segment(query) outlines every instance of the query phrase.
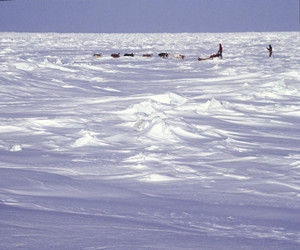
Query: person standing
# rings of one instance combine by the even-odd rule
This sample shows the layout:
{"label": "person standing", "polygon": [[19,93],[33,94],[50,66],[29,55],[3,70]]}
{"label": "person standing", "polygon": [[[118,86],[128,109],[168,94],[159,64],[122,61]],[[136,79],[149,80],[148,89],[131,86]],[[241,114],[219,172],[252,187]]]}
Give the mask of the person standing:
{"label": "person standing", "polygon": [[271,43],[268,48],[267,46],[267,50],[269,51],[269,57],[273,56],[272,55],[272,51],[273,53]]}
{"label": "person standing", "polygon": [[222,53],[223,49],[221,43],[219,43],[219,47],[218,54],[217,52],[218,57],[222,59]]}

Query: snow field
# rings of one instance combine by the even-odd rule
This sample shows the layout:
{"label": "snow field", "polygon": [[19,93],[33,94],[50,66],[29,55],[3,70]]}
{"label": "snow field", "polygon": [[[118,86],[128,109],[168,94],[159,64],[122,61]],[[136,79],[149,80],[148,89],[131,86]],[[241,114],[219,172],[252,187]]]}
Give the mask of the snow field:
{"label": "snow field", "polygon": [[[299,194],[300,140],[299,134],[300,109],[299,32],[289,33],[184,34],[46,34],[0,33],[0,106],[0,248],[7,249],[70,249],[198,249],[298,249],[300,242]],[[216,52],[220,41],[224,45],[223,60],[197,61],[198,56],[204,57]],[[158,58],[159,51],[187,55],[185,60]],[[136,53],[134,58],[121,57],[117,59],[111,58],[110,53]],[[266,48],[271,43],[274,49],[274,58],[268,58]],[[142,53],[154,53],[153,58],[142,58]],[[102,58],[93,58],[93,53],[104,53]]]}

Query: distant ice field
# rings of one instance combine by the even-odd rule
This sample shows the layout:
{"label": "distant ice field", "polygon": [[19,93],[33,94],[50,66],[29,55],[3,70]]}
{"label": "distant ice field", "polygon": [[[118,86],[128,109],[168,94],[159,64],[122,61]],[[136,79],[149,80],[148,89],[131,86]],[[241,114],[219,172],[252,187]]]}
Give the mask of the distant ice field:
{"label": "distant ice field", "polygon": [[[0,33],[0,249],[290,249],[300,249],[300,32],[286,32],[281,33],[105,34]],[[219,43],[223,44],[223,59],[197,61],[197,57],[206,57],[217,52]],[[266,46],[273,45],[273,57],[269,58]],[[171,53],[168,59],[158,57],[159,52]],[[176,59],[174,53],[187,56],[184,60]],[[121,58],[111,58],[111,53],[120,53]],[[103,53],[101,58],[94,58],[93,53]],[[135,57],[124,57],[124,53],[134,53]],[[153,54],[152,58],[141,57],[147,53]]]}

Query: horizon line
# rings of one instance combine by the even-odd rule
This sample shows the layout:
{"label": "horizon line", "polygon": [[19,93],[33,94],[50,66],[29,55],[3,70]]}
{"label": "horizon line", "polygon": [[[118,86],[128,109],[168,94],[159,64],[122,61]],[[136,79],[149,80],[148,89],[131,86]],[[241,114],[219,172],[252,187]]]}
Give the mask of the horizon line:
{"label": "horizon line", "polygon": [[292,32],[290,33],[296,32],[300,32],[300,30],[294,30],[288,31],[284,30],[286,31],[233,31],[213,32],[209,32],[211,31],[203,32],[69,32],[49,31],[0,31],[0,33],[24,33],[33,34],[37,33],[60,34],[219,34],[238,33],[285,33]]}

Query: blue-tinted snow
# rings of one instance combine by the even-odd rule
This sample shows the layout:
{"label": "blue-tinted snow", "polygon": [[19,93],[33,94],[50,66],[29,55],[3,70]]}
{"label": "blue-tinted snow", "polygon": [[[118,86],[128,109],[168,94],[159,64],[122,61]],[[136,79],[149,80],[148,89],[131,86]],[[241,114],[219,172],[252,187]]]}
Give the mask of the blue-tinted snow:
{"label": "blue-tinted snow", "polygon": [[[0,249],[300,249],[300,126],[300,34],[292,33],[185,34],[46,34],[0,33]],[[197,61],[198,56],[205,57],[217,52],[219,41],[224,45],[223,60]],[[136,53],[135,57],[110,58],[110,53]],[[274,57],[269,59],[266,47],[273,44]],[[168,60],[156,56],[160,52],[172,53]],[[186,60],[179,60],[171,56],[177,53],[186,55]],[[152,58],[141,57],[145,53],[154,53]],[[93,53],[102,53],[104,57],[94,58]]]}

